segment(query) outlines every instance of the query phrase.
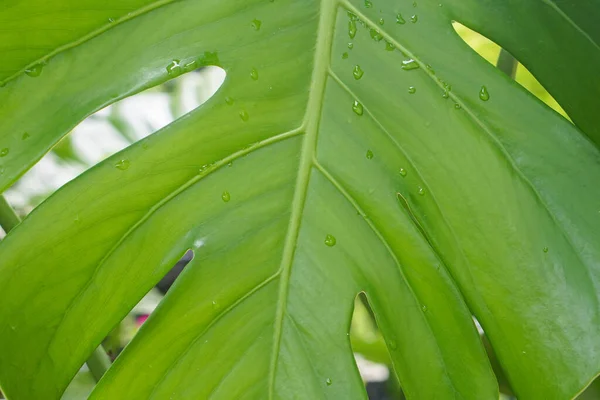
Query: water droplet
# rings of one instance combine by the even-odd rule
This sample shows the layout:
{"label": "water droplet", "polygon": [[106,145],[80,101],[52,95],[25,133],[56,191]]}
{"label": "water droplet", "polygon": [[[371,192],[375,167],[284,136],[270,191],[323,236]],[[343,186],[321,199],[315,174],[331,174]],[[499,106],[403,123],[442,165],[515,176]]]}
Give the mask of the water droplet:
{"label": "water droplet", "polygon": [[420,66],[414,59],[410,59],[408,60],[404,60],[403,59],[401,68],[405,70],[412,70],[420,68]]}
{"label": "water droplet", "polygon": [[225,96],[225,101],[227,105],[232,105],[236,102],[235,101],[232,97],[227,96],[226,98]]}
{"label": "water droplet", "polygon": [[342,59],[347,59],[349,56],[348,52],[344,52],[342,55]]}
{"label": "water droplet", "polygon": [[30,136],[31,135],[27,132],[25,132],[22,136],[22,140],[27,140]]}
{"label": "water droplet", "polygon": [[182,67],[180,61],[181,60],[174,59],[166,68],[168,74],[172,76],[174,76],[178,75],[182,73]]}
{"label": "water droplet", "polygon": [[385,18],[380,18],[378,22],[379,22],[379,24],[383,26],[385,22],[384,19]]}
{"label": "water droplet", "polygon": [[332,247],[336,245],[336,239],[333,235],[327,234],[324,242],[327,246]]}
{"label": "water droplet", "polygon": [[214,309],[218,309],[219,307],[219,305],[217,301],[215,300],[212,301],[212,306]]}
{"label": "water droplet", "polygon": [[417,6],[417,5],[416,1],[412,3],[412,6],[416,8]]}
{"label": "water droplet", "polygon": [[486,87],[487,86],[482,86],[479,93],[479,98],[483,101],[488,101],[490,97],[489,93]]}
{"label": "water droplet", "polygon": [[347,47],[349,48],[347,49],[353,49],[354,46],[352,42],[349,42]]}
{"label": "water droplet", "polygon": [[412,15],[410,19],[412,23],[417,23],[418,21],[418,16],[416,15]]}
{"label": "water droplet", "polygon": [[227,165],[228,167],[232,167],[233,163],[233,161],[229,162]]}
{"label": "water droplet", "polygon": [[9,148],[2,148],[0,151],[0,157],[5,157],[9,152]]}
{"label": "water droplet", "polygon": [[455,103],[454,106],[454,108],[458,110],[459,109],[461,109],[461,105],[459,103]]}
{"label": "water droplet", "polygon": [[370,150],[368,150],[366,154],[366,158],[370,160],[371,159],[373,159],[374,155],[372,151]]}
{"label": "water droplet", "polygon": [[396,22],[397,24],[401,24],[402,25],[406,23],[405,19],[403,17],[399,12],[396,16]]}
{"label": "water droplet", "polygon": [[446,99],[449,97],[449,93],[448,89],[444,89],[443,94],[442,92],[442,97]]}
{"label": "water droplet", "polygon": [[260,20],[256,19],[254,19],[251,24],[253,28],[257,31],[259,31],[261,27],[262,23]]}
{"label": "water droplet", "polygon": [[223,202],[229,202],[231,198],[230,193],[228,191],[224,191],[222,194],[221,199],[222,197]]}
{"label": "water droplet", "polygon": [[116,168],[120,170],[127,170],[130,166],[130,161],[126,159],[121,159],[123,160],[119,160],[115,165]]}
{"label": "water droplet", "polygon": [[331,378],[327,378],[326,380],[326,384],[327,386],[331,386],[332,384],[332,380]]}
{"label": "water droplet", "polygon": [[389,42],[386,42],[386,51],[394,51],[395,49],[395,45]]}
{"label": "water droplet", "polygon": [[364,3],[365,8],[372,8],[373,4],[371,0],[365,0]]}
{"label": "water droplet", "polygon": [[0,175],[2,175],[6,172],[5,171],[4,167],[0,167]]}
{"label": "water droplet", "polygon": [[544,253],[548,253],[549,250],[548,247],[544,247],[543,250]]}
{"label": "water droplet", "polygon": [[252,68],[251,72],[250,73],[250,77],[254,80],[258,80],[259,76],[258,75],[258,70],[257,72],[256,68]]}
{"label": "water droplet", "polygon": [[383,35],[376,29],[372,28],[371,30],[370,28],[370,35],[372,39],[378,42],[382,40],[383,39]]}
{"label": "water droplet", "polygon": [[358,115],[361,116],[363,115],[363,105],[359,102],[356,100],[355,100],[352,107],[353,112]]}
{"label": "water droplet", "polygon": [[355,65],[353,72],[354,79],[357,80],[361,79],[363,77],[364,73],[364,72],[359,65]]}
{"label": "water droplet", "polygon": [[416,88],[414,86],[410,86],[408,89],[408,93],[411,94],[412,94],[416,93]]}
{"label": "water droplet", "polygon": [[350,20],[348,24],[348,34],[351,39],[352,39],[356,36],[357,30],[356,22],[354,20]]}
{"label": "water droplet", "polygon": [[115,19],[113,18],[108,18],[108,22],[110,23],[114,23],[115,21]]}
{"label": "water droplet", "polygon": [[420,185],[418,188],[418,194],[422,196],[426,193],[425,192],[424,187],[423,189]]}
{"label": "water droplet", "polygon": [[249,120],[249,115],[247,111],[245,110],[241,110],[243,111],[240,111],[239,115],[242,120],[243,121],[245,122]]}
{"label": "water droplet", "polygon": [[42,63],[38,63],[30,68],[26,69],[25,72],[28,76],[33,77],[37,77],[41,75],[43,67],[43,65]]}
{"label": "water droplet", "polygon": [[392,350],[396,350],[397,348],[397,344],[395,340],[390,340],[389,345],[390,349]]}
{"label": "water droplet", "polygon": [[216,52],[205,51],[203,55],[198,59],[198,64],[201,66],[208,66],[212,65],[214,66],[218,66],[220,65],[220,61],[218,55],[218,53]]}
{"label": "water droplet", "polygon": [[350,20],[354,21],[358,20],[358,16],[355,14],[349,11],[347,11],[347,14],[350,19]]}
{"label": "water droplet", "polygon": [[435,70],[433,69],[431,65],[428,64],[427,63],[426,68],[430,73],[434,75],[435,74]]}
{"label": "water droplet", "polygon": [[404,177],[407,175],[407,171],[403,168],[401,168],[400,170],[400,174],[403,178]]}
{"label": "water droplet", "polygon": [[196,60],[192,60],[184,65],[183,68],[183,69],[185,72],[189,72],[194,70],[198,68],[198,63]]}

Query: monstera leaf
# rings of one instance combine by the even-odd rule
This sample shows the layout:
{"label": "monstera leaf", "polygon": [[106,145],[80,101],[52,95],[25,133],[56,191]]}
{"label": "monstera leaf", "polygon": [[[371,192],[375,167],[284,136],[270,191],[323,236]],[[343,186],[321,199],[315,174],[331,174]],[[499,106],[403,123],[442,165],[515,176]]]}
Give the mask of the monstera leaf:
{"label": "monstera leaf", "polygon": [[[576,396],[600,371],[598,288],[600,280],[600,170],[598,97],[600,93],[599,1],[385,0],[199,0],[46,2],[4,1],[0,11],[2,64],[0,98],[1,188],[6,188],[85,116],[119,99],[203,65],[219,65],[228,72],[224,85],[205,105],[100,164],[65,186],[16,227],[0,244],[0,385],[9,399],[57,399],[88,356],[111,329],[189,248],[195,256],[153,315],[99,383],[91,399],[318,399],[366,398],[347,336],[355,295],[364,291],[373,309],[404,392],[412,399],[496,399],[497,384],[471,316],[479,319],[516,394],[523,399],[567,399]],[[498,42],[532,71],[569,114],[575,126],[554,112],[473,52],[452,29],[455,20]]]}

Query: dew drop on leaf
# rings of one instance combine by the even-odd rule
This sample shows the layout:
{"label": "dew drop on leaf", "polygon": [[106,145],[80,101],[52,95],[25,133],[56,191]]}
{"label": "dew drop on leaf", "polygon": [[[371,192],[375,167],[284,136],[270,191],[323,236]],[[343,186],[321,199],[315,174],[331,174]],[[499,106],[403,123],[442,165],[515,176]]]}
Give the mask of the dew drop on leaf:
{"label": "dew drop on leaf", "polygon": [[384,19],[385,18],[380,18],[379,20],[379,24],[383,26],[385,22]]}
{"label": "dew drop on leaf", "polygon": [[371,0],[365,0],[364,3],[365,8],[372,8],[373,4]]}
{"label": "dew drop on leaf", "polygon": [[253,28],[257,31],[259,31],[261,27],[262,23],[260,20],[256,19],[254,19],[251,24]]}
{"label": "dew drop on leaf", "polygon": [[363,77],[364,73],[364,72],[360,66],[359,65],[355,65],[353,72],[354,79],[357,80],[361,79]]}
{"label": "dew drop on leaf", "polygon": [[390,340],[389,345],[390,349],[392,350],[396,350],[397,348],[397,344],[395,340]]}
{"label": "dew drop on leaf", "polygon": [[243,110],[241,111],[240,111],[239,115],[242,120],[243,121],[245,122],[249,120],[249,115],[247,111]]}
{"label": "dew drop on leaf", "polygon": [[371,150],[368,150],[366,154],[366,158],[370,160],[371,158],[372,160],[374,155],[373,152]]}
{"label": "dew drop on leaf", "polygon": [[38,63],[30,68],[26,69],[25,72],[28,76],[33,77],[37,77],[41,75],[43,67],[43,65],[42,63]]}
{"label": "dew drop on leaf", "polygon": [[326,380],[326,384],[327,386],[331,386],[332,384],[332,380],[331,378],[327,378]]}
{"label": "dew drop on leaf", "polygon": [[348,52],[344,52],[342,55],[342,59],[347,59],[349,56]]}
{"label": "dew drop on leaf", "polygon": [[119,160],[115,165],[116,168],[120,170],[127,170],[130,166],[130,161],[126,159],[121,159],[123,160]]}
{"label": "dew drop on leaf", "polygon": [[353,112],[358,115],[361,116],[363,115],[363,107],[361,103],[356,100],[355,100],[352,107]]}
{"label": "dew drop on leaf", "polygon": [[254,80],[258,80],[259,77],[258,72],[256,69],[257,68],[252,68],[251,72],[250,73],[250,77]]}
{"label": "dew drop on leaf", "polygon": [[454,108],[458,110],[461,109],[461,105],[459,103],[455,103],[454,106]]}
{"label": "dew drop on leaf", "polygon": [[225,96],[225,101],[227,105],[232,105],[236,102],[235,101],[232,97],[227,96],[226,98]]}
{"label": "dew drop on leaf", "polygon": [[2,148],[0,151],[0,157],[5,157],[9,152],[9,148]]}
{"label": "dew drop on leaf", "polygon": [[479,93],[479,98],[483,101],[488,101],[490,97],[489,93],[486,87],[487,86],[482,86]]}
{"label": "dew drop on leaf", "polygon": [[217,301],[215,300],[212,301],[212,306],[214,309],[218,309],[219,307],[219,305]]}
{"label": "dew drop on leaf", "polygon": [[349,42],[347,47],[349,48],[347,49],[353,49],[354,45],[352,42]]}
{"label": "dew drop on leaf", "polygon": [[410,19],[412,23],[417,23],[418,21],[418,16],[416,15],[412,15]]}
{"label": "dew drop on leaf", "polygon": [[110,23],[114,23],[115,21],[115,19],[113,18],[108,18],[108,22]]}
{"label": "dew drop on leaf", "polygon": [[548,253],[549,250],[548,247],[544,247],[543,250],[544,253]]}
{"label": "dew drop on leaf", "polygon": [[324,242],[327,246],[332,247],[336,245],[336,239],[333,235],[327,234]]}
{"label": "dew drop on leaf", "polygon": [[395,48],[394,44],[390,43],[391,42],[386,42],[386,51],[394,51],[395,49]]}
{"label": "dew drop on leaf", "polygon": [[403,59],[401,68],[404,70],[412,70],[420,68],[419,64],[413,59],[407,59],[409,60],[404,60]]}
{"label": "dew drop on leaf", "polygon": [[396,16],[396,22],[397,24],[401,24],[402,25],[406,23],[405,19],[403,17],[399,12]]}
{"label": "dew drop on leaf", "polygon": [[400,173],[401,176],[404,177],[407,175],[407,171],[403,168],[401,168],[399,173]]}
{"label": "dew drop on leaf", "polygon": [[222,197],[223,202],[229,202],[231,198],[230,193],[228,191],[224,191],[222,194],[221,199]]}
{"label": "dew drop on leaf", "polygon": [[410,86],[408,89],[408,93],[411,94],[412,94],[416,93],[416,88],[414,86]]}
{"label": "dew drop on leaf", "polygon": [[25,132],[22,136],[22,140],[27,140],[30,136],[31,135],[27,132]]}
{"label": "dew drop on leaf", "polygon": [[181,65],[180,60],[174,59],[166,68],[168,74],[172,76],[175,76],[181,74],[182,70],[182,66]]}
{"label": "dew drop on leaf", "polygon": [[356,36],[357,30],[356,22],[354,20],[350,20],[348,26],[348,34],[351,39],[352,39]]}
{"label": "dew drop on leaf", "polygon": [[383,35],[377,30],[373,28],[371,29],[370,30],[370,35],[372,39],[378,42],[382,40],[383,39]]}
{"label": "dew drop on leaf", "polygon": [[422,311],[425,312],[428,310],[427,306],[425,305],[422,306]]}
{"label": "dew drop on leaf", "polygon": [[418,189],[418,194],[422,196],[425,194],[425,191],[423,187],[419,186]]}
{"label": "dew drop on leaf", "polygon": [[196,60],[192,60],[184,65],[183,68],[183,69],[185,72],[189,72],[194,70],[198,68],[198,63]]}

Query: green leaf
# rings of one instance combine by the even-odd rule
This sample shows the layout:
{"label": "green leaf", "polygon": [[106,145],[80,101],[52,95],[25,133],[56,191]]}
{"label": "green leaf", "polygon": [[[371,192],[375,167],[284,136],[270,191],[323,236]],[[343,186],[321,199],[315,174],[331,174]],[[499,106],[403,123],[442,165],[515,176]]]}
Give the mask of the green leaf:
{"label": "green leaf", "polygon": [[[228,73],[223,87],[205,105],[84,173],[41,205],[0,243],[0,321],[0,385],[10,399],[58,398],[89,354],[188,248],[196,254],[167,296],[95,389],[92,398],[311,398],[352,399],[366,396],[353,359],[348,333],[355,295],[364,290],[374,311],[405,395],[418,399],[496,399],[498,387],[471,317],[478,317],[518,398],[564,399],[573,397],[598,374],[598,302],[600,218],[600,152],[579,130],[476,55],[452,30],[453,19],[484,34],[512,53],[534,73],[586,134],[595,139],[594,114],[578,104],[595,102],[597,53],[587,51],[596,26],[581,22],[578,8],[562,10],[547,2],[521,4],[458,0],[443,2],[356,1],[207,0],[160,3],[56,52],[37,77],[18,75],[0,90],[0,147],[9,147],[1,183],[5,188],[85,116],[118,99],[176,76],[191,66],[219,63]],[[572,79],[549,72],[548,60],[593,82],[584,90],[557,82]],[[592,62],[584,67],[556,56],[556,49]],[[542,38],[553,44],[532,48]],[[490,99],[479,98],[484,85]],[[599,9],[583,7],[591,15]]]}

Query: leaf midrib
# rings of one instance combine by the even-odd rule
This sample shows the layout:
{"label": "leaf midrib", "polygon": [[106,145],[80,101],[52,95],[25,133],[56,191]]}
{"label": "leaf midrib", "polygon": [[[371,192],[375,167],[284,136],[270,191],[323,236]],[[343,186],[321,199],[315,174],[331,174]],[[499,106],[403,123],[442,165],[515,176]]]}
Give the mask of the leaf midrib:
{"label": "leaf midrib", "polygon": [[307,194],[310,176],[316,151],[316,146],[323,103],[331,56],[333,37],[335,30],[335,21],[339,4],[337,0],[322,0],[320,4],[318,28],[315,50],[314,65],[305,117],[302,125],[305,129],[304,143],[302,148],[296,186],[292,206],[292,212],[285,241],[281,264],[280,263],[281,276],[273,338],[273,348],[271,360],[269,367],[268,399],[272,400],[274,395],[276,369],[280,348],[284,316],[287,305],[287,301],[291,271]]}

